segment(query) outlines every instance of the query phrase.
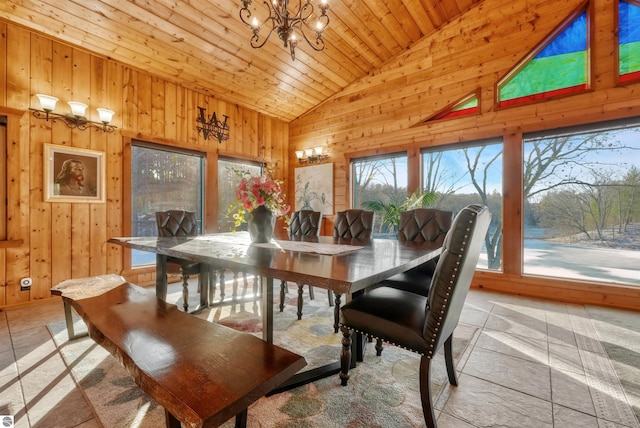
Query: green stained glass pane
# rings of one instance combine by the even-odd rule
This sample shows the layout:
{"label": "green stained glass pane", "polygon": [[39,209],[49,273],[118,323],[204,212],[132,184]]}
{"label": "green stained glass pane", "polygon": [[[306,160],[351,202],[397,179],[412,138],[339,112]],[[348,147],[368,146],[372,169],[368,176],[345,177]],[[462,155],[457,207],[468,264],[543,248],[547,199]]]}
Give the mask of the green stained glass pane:
{"label": "green stained glass pane", "polygon": [[530,95],[553,91],[586,84],[586,52],[578,52],[532,60],[517,74],[500,89],[500,101],[516,98],[525,97]]}
{"label": "green stained glass pane", "polygon": [[499,87],[499,100],[501,105],[510,105],[585,90],[587,86],[588,69],[586,12],[583,12],[563,31],[544,47],[541,51],[513,76]]}
{"label": "green stained glass pane", "polygon": [[453,109],[452,108],[452,112],[454,111],[458,111],[476,107],[478,106],[478,100],[477,98],[473,98],[465,103],[460,105]]}
{"label": "green stained glass pane", "polygon": [[619,1],[619,37],[618,41],[619,45],[619,73],[622,81],[626,81],[640,79],[640,27],[638,24],[640,21],[640,6],[624,1]]}

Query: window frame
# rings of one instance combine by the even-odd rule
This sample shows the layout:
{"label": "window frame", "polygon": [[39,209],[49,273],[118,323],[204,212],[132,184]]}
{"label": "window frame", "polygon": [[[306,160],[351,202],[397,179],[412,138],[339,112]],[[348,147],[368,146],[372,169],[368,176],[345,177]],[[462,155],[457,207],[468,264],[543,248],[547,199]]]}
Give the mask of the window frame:
{"label": "window frame", "polygon": [[[132,182],[133,176],[131,172],[133,165],[133,147],[141,147],[169,152],[179,153],[187,155],[200,157],[201,162],[201,166],[200,223],[201,233],[206,233],[209,229],[211,220],[210,209],[210,200],[206,198],[207,190],[211,184],[209,179],[210,175],[209,166],[211,163],[208,158],[208,153],[197,150],[180,147],[176,145],[165,144],[134,138],[125,138],[125,145],[127,149],[124,154],[123,169],[128,172],[124,174],[123,183],[125,191],[123,195],[123,227],[125,236],[133,236],[131,217],[133,213],[132,198],[133,194],[132,189]],[[131,249],[124,248],[123,268],[125,273],[131,270],[138,272],[147,270],[155,270],[155,265],[146,264],[144,265],[132,265]]]}

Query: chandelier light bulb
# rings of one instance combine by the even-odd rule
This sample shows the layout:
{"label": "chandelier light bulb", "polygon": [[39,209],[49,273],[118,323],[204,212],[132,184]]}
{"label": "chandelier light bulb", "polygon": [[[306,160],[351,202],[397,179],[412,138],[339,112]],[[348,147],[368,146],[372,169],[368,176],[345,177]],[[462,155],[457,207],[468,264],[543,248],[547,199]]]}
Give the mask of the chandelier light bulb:
{"label": "chandelier light bulb", "polygon": [[257,28],[260,26],[259,23],[258,19],[255,16],[252,21],[252,27]]}

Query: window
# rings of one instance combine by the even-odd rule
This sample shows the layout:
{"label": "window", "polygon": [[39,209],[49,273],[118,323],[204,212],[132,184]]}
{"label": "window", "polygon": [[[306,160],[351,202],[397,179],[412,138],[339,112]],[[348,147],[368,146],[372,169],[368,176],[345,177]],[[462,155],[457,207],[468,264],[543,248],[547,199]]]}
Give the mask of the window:
{"label": "window", "polygon": [[588,83],[587,16],[587,12],[583,12],[549,42],[532,58],[528,58],[498,84],[498,102],[501,107],[526,103],[531,101],[584,91],[588,88]]}
{"label": "window", "polygon": [[475,203],[488,206],[492,215],[492,222],[487,235],[478,266],[493,270],[501,270],[502,232],[502,162],[503,144],[500,140],[480,141],[464,147],[452,149],[424,151],[422,156],[423,168],[423,176],[422,183],[424,192],[429,192],[437,194],[438,198],[434,208],[451,211],[455,214],[469,204]]}
{"label": "window", "polygon": [[640,3],[628,1],[619,1],[619,27],[618,31],[619,67],[619,76],[621,82],[626,82],[640,79],[640,27],[638,24],[640,21]]}
{"label": "window", "polygon": [[428,122],[443,119],[448,119],[478,113],[479,109],[478,102],[478,95],[474,93],[451,105],[446,108],[425,121]]}
{"label": "window", "polygon": [[224,158],[219,158],[218,163],[218,224],[220,232],[227,232],[234,229],[234,222],[232,215],[229,211],[229,207],[232,201],[236,200],[236,189],[238,188],[241,178],[240,172],[246,172],[253,176],[260,176],[262,173],[262,165],[250,162]]}
{"label": "window", "polygon": [[550,131],[524,136],[524,259],[523,272],[527,274],[640,285],[638,271],[640,257],[640,118],[633,121],[618,122],[575,129]]}
{"label": "window", "polygon": [[[352,175],[353,179],[352,188],[352,207],[362,209],[371,209],[369,203],[373,201],[379,203],[378,205],[386,208],[398,206],[407,198],[407,182],[408,178],[407,163],[407,157],[405,153],[357,159],[352,162]],[[374,237],[396,237],[395,230],[395,225],[387,223],[383,210],[377,211],[374,217]]]}
{"label": "window", "polygon": [[[155,217],[155,212],[173,209],[195,212],[201,231],[202,227],[204,158],[202,154],[141,143],[134,143],[132,147],[131,192],[131,228],[133,236],[157,236],[157,229]],[[148,264],[155,263],[155,255],[151,253],[132,250],[132,267]]]}

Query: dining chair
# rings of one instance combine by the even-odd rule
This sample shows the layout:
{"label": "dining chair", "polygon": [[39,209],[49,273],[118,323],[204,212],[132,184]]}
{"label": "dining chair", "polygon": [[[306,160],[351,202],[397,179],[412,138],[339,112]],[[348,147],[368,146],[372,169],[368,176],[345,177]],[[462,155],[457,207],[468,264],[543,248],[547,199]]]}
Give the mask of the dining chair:
{"label": "dining chair", "polygon": [[[158,236],[163,237],[175,237],[194,236],[199,234],[197,221],[195,213],[182,210],[169,210],[165,211],[160,211],[155,213],[157,226]],[[186,260],[168,256],[166,265],[168,274],[179,274],[182,279],[182,287],[183,307],[185,312],[188,312],[188,299],[189,297],[188,284],[189,277],[201,273],[201,263]],[[202,283],[202,278],[199,278],[198,285],[199,292],[203,293],[203,287],[207,285]],[[162,281],[167,281],[166,276]]]}
{"label": "dining chair", "polygon": [[[362,241],[368,240],[372,238],[374,212],[360,209],[351,209],[337,212],[335,217],[333,233],[333,239],[354,239]],[[342,295],[335,292],[334,305],[334,332],[339,332],[339,319],[340,307]]]}
{"label": "dining chair", "polygon": [[458,213],[443,243],[443,250],[436,266],[427,296],[387,286],[378,287],[355,296],[341,308],[340,324],[343,335],[340,359],[341,370],[339,377],[343,386],[347,386],[351,361],[351,347],[353,331],[358,333],[356,340],[361,341],[361,335],[369,335],[421,355],[419,374],[420,391],[423,413],[427,427],[436,428],[436,421],[431,394],[431,360],[439,349],[443,347],[448,378],[451,385],[458,386],[452,351],[453,333],[458,323],[491,218],[488,208],[480,205],[469,205]]}
{"label": "dining chair", "polygon": [[[453,212],[429,208],[418,208],[400,213],[400,218],[397,235],[397,239],[401,243],[411,242],[418,243],[436,243],[442,245],[444,239],[452,224]],[[436,257],[408,271],[397,274],[377,284],[369,289],[381,286],[385,286],[401,289],[422,295],[427,296],[438,257]],[[378,353],[382,352],[383,345],[382,340],[378,339],[375,347]]]}
{"label": "dining chair", "polygon": [[[319,236],[321,228],[322,217],[322,213],[318,211],[308,210],[300,210],[292,212],[290,221],[288,234],[290,238],[308,236]],[[302,318],[303,299],[303,283],[298,283],[298,298],[297,303],[298,307],[297,314],[298,320]],[[287,282],[282,279],[280,291],[280,312],[283,312],[284,308],[285,295],[287,288]],[[333,307],[333,298],[330,290],[327,290],[328,295],[329,305]],[[308,286],[310,299],[314,300],[314,291],[312,286]]]}
{"label": "dining chair", "polygon": [[[442,245],[445,237],[451,226],[453,218],[453,212],[430,208],[419,208],[401,212],[397,235],[397,239],[401,243],[411,242],[416,243],[436,243]],[[437,257],[421,265],[408,271],[395,275],[382,282],[384,285],[404,289],[418,294],[427,295],[431,278],[438,260]]]}
{"label": "dining chair", "polygon": [[338,238],[357,239],[366,240],[372,238],[374,212],[360,209],[351,209],[336,213],[333,232],[333,237]]}

